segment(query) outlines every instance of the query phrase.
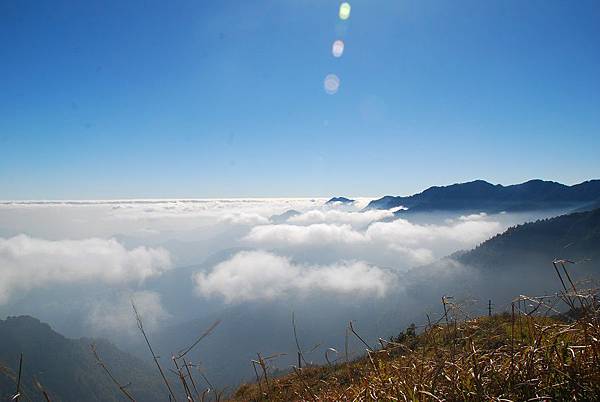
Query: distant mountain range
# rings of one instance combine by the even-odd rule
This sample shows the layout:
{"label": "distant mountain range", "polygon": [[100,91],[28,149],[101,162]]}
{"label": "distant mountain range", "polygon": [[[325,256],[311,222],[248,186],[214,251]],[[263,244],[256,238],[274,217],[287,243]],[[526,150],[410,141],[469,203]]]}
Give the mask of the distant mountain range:
{"label": "distant mountain range", "polygon": [[398,214],[414,212],[465,210],[473,210],[489,212],[520,211],[569,208],[590,209],[600,204],[600,180],[592,180],[570,186],[555,182],[539,180],[531,180],[521,184],[504,186],[499,184],[495,185],[482,180],[477,180],[470,182],[438,187],[431,187],[420,193],[410,196],[386,196],[370,202],[365,209],[390,209],[402,206],[409,209],[405,211],[397,211]]}
{"label": "distant mountain range", "polygon": [[20,353],[23,353],[22,384],[22,400],[44,401],[43,394],[36,386],[34,381],[38,381],[47,393],[51,401],[122,401],[124,397],[98,365],[91,351],[90,344],[95,344],[99,356],[110,368],[113,374],[124,385],[131,382],[127,390],[139,401],[163,401],[169,398],[152,366],[118,349],[107,341],[90,339],[69,339],[52,330],[49,325],[29,316],[18,316],[0,320],[0,400],[11,400],[16,390],[15,380],[18,372]]}

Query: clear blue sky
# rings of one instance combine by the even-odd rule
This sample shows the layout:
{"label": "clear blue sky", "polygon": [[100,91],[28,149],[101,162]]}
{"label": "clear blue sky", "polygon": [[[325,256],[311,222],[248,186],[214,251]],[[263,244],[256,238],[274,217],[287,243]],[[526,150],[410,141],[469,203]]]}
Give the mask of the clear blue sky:
{"label": "clear blue sky", "polygon": [[[62,1],[0,1],[0,199],[160,197],[303,196],[407,194],[434,185],[481,178],[506,184],[539,177],[570,183],[600,177],[600,1],[506,0],[489,1],[353,0],[350,20],[340,21],[337,15],[340,2],[324,0]],[[338,94],[327,95],[322,82],[328,73],[337,73],[341,82]],[[335,39],[345,40],[345,54],[337,60],[330,53]]]}

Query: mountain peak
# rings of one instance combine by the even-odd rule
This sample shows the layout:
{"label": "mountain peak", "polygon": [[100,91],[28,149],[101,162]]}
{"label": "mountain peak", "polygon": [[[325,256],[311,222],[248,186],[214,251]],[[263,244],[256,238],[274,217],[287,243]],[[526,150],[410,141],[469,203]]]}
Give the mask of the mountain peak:
{"label": "mountain peak", "polygon": [[355,202],[355,200],[344,197],[338,196],[340,197],[334,197],[330,199],[325,203],[328,204],[332,204],[336,203],[347,204],[351,204]]}

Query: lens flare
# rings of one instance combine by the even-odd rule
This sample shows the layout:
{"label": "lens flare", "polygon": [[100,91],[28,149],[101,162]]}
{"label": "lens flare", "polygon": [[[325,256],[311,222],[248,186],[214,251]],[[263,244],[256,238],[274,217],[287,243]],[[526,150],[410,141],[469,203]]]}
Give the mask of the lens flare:
{"label": "lens flare", "polygon": [[345,2],[340,5],[339,14],[339,18],[342,20],[346,20],[350,17],[351,7],[349,3],[347,2]]}
{"label": "lens flare", "polygon": [[345,46],[344,42],[341,40],[337,40],[333,43],[332,48],[332,55],[337,58],[341,57],[343,54]]}
{"label": "lens flare", "polygon": [[330,95],[336,94],[339,90],[340,80],[338,76],[334,74],[330,74],[325,77],[324,84],[324,88],[326,93]]}

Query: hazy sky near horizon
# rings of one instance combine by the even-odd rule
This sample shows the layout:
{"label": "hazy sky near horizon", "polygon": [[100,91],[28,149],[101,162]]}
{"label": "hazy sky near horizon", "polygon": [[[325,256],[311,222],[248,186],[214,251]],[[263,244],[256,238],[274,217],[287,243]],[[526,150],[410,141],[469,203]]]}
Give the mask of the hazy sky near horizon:
{"label": "hazy sky near horizon", "polygon": [[[349,20],[338,19],[339,1],[319,0],[211,1],[65,1],[27,2],[8,0],[0,2],[0,199],[85,199],[93,198],[303,196],[408,194],[436,185],[481,178],[495,183],[510,184],[537,177],[571,184],[600,176],[600,3],[594,0],[570,1],[515,0],[403,1],[352,0]],[[323,89],[326,75],[335,73],[340,79],[339,91],[332,96]],[[345,42],[343,57],[332,57],[332,43],[339,39]]]}

